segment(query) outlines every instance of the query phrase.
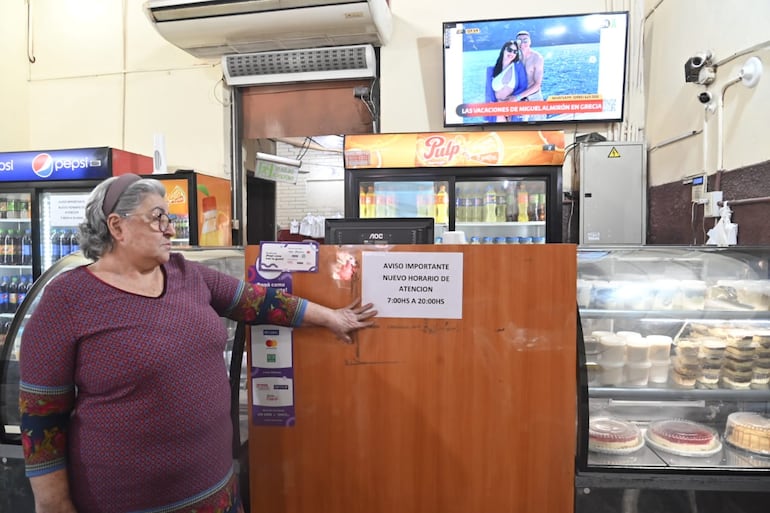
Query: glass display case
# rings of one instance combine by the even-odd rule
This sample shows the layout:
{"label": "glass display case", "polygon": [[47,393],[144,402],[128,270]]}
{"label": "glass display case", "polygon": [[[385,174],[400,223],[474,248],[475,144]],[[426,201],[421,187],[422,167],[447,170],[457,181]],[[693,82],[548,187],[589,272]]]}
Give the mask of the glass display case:
{"label": "glass display case", "polygon": [[595,488],[764,491],[770,472],[770,280],[770,248],[645,247],[581,248],[578,253],[577,299],[580,319],[579,396],[579,431],[576,486],[578,498]]}
{"label": "glass display case", "polygon": [[[19,352],[23,339],[24,327],[39,301],[44,289],[55,277],[68,270],[91,262],[79,251],[67,255],[54,262],[31,287],[0,339],[0,424],[0,486],[3,491],[14,490],[12,494],[1,494],[0,511],[16,511],[21,513],[34,511],[31,492],[28,481],[24,475],[24,463],[21,442],[20,418],[18,405],[19,391]],[[245,325],[223,318],[229,334],[227,345],[223,355],[231,380],[231,410],[234,429],[233,458],[246,460],[246,443],[248,435],[248,408],[246,362],[244,357]],[[178,251],[187,259],[198,262],[239,278],[245,278],[245,256],[242,248],[190,248]],[[241,474],[247,472],[248,468],[241,468]]]}

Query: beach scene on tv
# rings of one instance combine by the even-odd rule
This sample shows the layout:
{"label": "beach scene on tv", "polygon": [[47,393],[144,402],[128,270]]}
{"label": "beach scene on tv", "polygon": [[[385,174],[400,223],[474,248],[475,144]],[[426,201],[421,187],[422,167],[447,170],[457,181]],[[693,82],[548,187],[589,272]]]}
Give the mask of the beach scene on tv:
{"label": "beach scene on tv", "polygon": [[556,121],[622,121],[627,33],[627,12],[578,15],[444,23],[444,93],[446,126],[494,124],[537,123]]}

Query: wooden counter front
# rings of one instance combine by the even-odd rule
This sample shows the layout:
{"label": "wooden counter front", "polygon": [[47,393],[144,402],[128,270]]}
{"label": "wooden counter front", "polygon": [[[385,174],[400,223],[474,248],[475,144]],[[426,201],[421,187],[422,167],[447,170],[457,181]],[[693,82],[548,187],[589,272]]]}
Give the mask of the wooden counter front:
{"label": "wooden counter front", "polygon": [[[393,246],[388,251],[464,253],[463,319],[378,319],[376,327],[357,334],[354,345],[345,345],[321,328],[294,329],[294,359],[296,424],[292,427],[249,426],[249,447],[251,512],[265,513],[572,513],[576,427],[576,246],[566,244],[522,246]],[[369,246],[321,246],[319,273],[294,273],[294,293],[327,305],[344,306],[360,293],[360,276],[347,284],[334,281],[331,273],[339,251],[351,251],[358,256]],[[253,265],[259,247],[248,247],[246,265]]]}

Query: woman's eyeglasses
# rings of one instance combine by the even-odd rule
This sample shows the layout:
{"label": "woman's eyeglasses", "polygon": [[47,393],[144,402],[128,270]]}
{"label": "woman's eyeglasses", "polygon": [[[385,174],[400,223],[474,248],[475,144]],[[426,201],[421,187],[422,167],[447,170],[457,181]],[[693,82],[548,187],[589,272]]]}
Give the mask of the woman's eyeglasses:
{"label": "woman's eyeglasses", "polygon": [[173,226],[176,219],[176,215],[170,215],[163,212],[148,214],[141,213],[123,214],[123,217],[142,216],[146,219],[148,219],[151,226],[161,232],[166,232],[170,226]]}
{"label": "woman's eyeglasses", "polygon": [[506,48],[506,52],[509,53],[518,53],[518,49],[514,48],[516,47],[509,46],[507,47]]}

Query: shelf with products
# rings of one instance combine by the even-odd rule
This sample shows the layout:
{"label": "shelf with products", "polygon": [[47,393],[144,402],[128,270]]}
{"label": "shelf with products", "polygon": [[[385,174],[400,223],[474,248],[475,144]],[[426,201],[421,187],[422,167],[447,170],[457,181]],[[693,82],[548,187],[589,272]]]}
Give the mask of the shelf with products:
{"label": "shelf with products", "polygon": [[528,221],[524,222],[512,221],[503,221],[499,222],[456,222],[456,228],[469,227],[492,227],[515,226],[545,226],[545,221]]}
{"label": "shelf with products", "polygon": [[[662,471],[708,480],[735,478],[737,472],[744,474],[740,486],[752,488],[770,471],[770,278],[768,271],[770,248],[615,247],[579,249],[577,299],[583,339],[581,413],[580,483],[603,487],[602,481],[591,477],[608,471],[617,475],[630,472],[641,488],[666,486],[650,476]],[[660,431],[661,427],[684,430],[680,432]],[[618,433],[629,435],[624,443]]]}

